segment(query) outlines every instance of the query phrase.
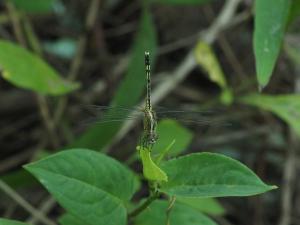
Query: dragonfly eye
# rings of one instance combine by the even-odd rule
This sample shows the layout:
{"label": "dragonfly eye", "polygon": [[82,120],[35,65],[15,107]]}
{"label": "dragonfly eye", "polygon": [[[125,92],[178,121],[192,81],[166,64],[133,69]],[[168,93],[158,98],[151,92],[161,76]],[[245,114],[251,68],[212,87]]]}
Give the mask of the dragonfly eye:
{"label": "dragonfly eye", "polygon": [[150,137],[150,142],[151,144],[155,144],[156,140],[156,138],[152,137],[151,139]]}

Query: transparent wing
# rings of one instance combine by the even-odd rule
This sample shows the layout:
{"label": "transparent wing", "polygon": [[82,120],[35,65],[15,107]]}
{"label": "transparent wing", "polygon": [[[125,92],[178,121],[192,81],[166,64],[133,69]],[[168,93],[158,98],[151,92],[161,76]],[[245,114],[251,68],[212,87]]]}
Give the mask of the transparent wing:
{"label": "transparent wing", "polygon": [[86,115],[86,118],[84,122],[83,120],[83,124],[99,123],[120,122],[127,120],[133,120],[143,116],[143,113],[140,108],[136,107],[132,107],[112,106],[106,106],[90,105],[86,105],[82,108]]}
{"label": "transparent wing", "polygon": [[224,111],[217,109],[219,110],[206,110],[196,111],[180,110],[175,110],[159,108],[156,112],[158,118],[162,119],[163,118],[170,118],[184,123],[188,123],[200,125],[207,125],[222,126],[226,126],[231,124],[227,122],[226,123],[224,116]]}
{"label": "transparent wing", "polygon": [[[220,116],[225,113],[221,110],[209,110],[193,111],[177,109],[171,109],[164,107],[158,106],[160,107],[155,107],[154,111],[155,111],[158,119],[166,119],[168,118],[180,121],[180,122],[201,125],[218,125],[222,126],[231,124],[224,121],[224,117]],[[112,106],[107,106],[89,105],[84,107],[89,114],[88,118],[84,121],[86,124],[93,123],[98,123],[121,122],[127,120],[135,120],[143,117],[143,109],[139,107],[134,107]]]}

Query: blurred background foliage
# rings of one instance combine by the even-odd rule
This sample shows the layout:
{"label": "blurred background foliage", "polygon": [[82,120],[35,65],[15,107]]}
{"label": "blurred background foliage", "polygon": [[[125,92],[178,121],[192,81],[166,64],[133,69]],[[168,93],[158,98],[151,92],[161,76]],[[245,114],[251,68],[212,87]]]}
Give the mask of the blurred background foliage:
{"label": "blurred background foliage", "polygon": [[[184,219],[185,204],[192,205],[195,209],[213,216],[219,224],[238,224],[247,225],[278,224],[283,225],[300,224],[299,142],[300,130],[300,32],[299,28],[300,0],[229,0],[225,1],[201,0],[165,0],[133,1],[111,0],[107,1],[93,0],[86,1],[80,0],[2,0],[0,4],[0,148],[0,167],[1,181],[9,184],[10,192],[0,192],[0,209],[1,217],[16,219],[34,224],[50,224],[28,211],[28,202],[53,221],[57,221],[63,211],[41,186],[22,169],[22,165],[69,147],[83,147],[104,152],[124,162],[137,171],[142,172],[135,153],[142,128],[140,119],[132,117],[128,108],[139,106],[143,101],[145,92],[144,51],[150,51],[152,65],[153,103],[159,107],[183,111],[187,113],[176,114],[173,119],[163,117],[158,126],[159,139],[153,150],[154,155],[169,146],[168,156],[174,156],[190,152],[212,151],[224,154],[239,160],[251,168],[264,180],[281,187],[277,190],[260,196],[247,198],[203,199],[200,203],[189,199],[179,199],[177,223]],[[103,112],[97,105],[127,107],[117,115],[131,120],[119,120],[112,123],[100,123],[116,109],[110,108]],[[143,191],[134,198],[141,199],[147,195]],[[164,202],[157,202],[157,209],[163,206]],[[73,219],[65,215],[60,221]],[[155,216],[154,211],[144,216]]]}

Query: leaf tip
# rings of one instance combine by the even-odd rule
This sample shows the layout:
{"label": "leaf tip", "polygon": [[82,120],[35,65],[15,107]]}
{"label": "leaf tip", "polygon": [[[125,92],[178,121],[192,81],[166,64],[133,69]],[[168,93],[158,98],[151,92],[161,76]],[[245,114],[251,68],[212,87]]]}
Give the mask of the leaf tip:
{"label": "leaf tip", "polygon": [[269,185],[270,190],[274,190],[279,188],[279,187],[275,185],[271,185],[270,187]]}

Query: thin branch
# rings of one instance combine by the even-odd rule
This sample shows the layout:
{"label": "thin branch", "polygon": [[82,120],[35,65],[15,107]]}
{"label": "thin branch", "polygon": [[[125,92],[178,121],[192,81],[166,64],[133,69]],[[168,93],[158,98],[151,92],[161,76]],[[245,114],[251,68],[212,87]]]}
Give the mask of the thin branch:
{"label": "thin branch", "polygon": [[[162,74],[167,78],[155,88],[152,93],[152,103],[155,105],[174,89],[176,88],[178,84],[184,80],[187,76],[197,65],[194,55],[194,48],[192,48],[187,54],[186,56],[176,69],[172,72]],[[227,0],[224,5],[220,13],[216,19],[210,27],[206,30],[200,32],[200,39],[210,44],[214,42],[222,31],[227,28],[233,19],[237,8],[241,0]],[[115,138],[113,142],[120,140],[136,123],[136,120],[129,120],[131,121],[126,121]],[[143,102],[138,105],[141,106],[145,103]]]}
{"label": "thin branch", "polygon": [[[279,225],[288,225],[292,223],[293,208],[293,194],[295,187],[296,174],[297,166],[297,149],[299,149],[300,145],[299,137],[291,127],[289,134],[289,144],[287,148],[287,155],[286,160],[284,166],[283,180],[282,189],[281,212],[281,216],[280,220]],[[300,67],[296,65],[295,71],[297,75],[295,78],[295,82],[294,93],[300,93],[300,77],[299,75]]]}
{"label": "thin branch", "polygon": [[[76,55],[75,56],[72,61],[67,79],[71,81],[75,80],[79,72],[80,67],[81,67],[87,43],[88,37],[90,33],[90,32],[94,26],[95,25],[98,14],[100,4],[101,0],[92,0],[87,13],[85,25],[85,32],[79,37]],[[54,115],[54,120],[56,125],[60,123],[59,122],[62,117],[64,112],[67,105],[68,98],[64,95],[59,101],[56,109]]]}
{"label": "thin branch", "polygon": [[154,194],[148,198],[143,204],[128,214],[128,217],[131,218],[136,217],[138,215],[148,207],[152,202],[158,198],[158,195],[156,194]]}
{"label": "thin branch", "polygon": [[14,32],[18,42],[23,46],[25,47],[26,46],[26,42],[23,34],[22,27],[20,22],[18,13],[14,6],[12,2],[7,1],[6,4],[6,5],[9,15],[13,28]]}
{"label": "thin branch", "polygon": [[175,195],[174,197],[173,195],[170,200],[169,206],[168,207],[166,211],[166,223],[167,225],[171,225],[170,222],[170,218],[171,212],[175,203],[176,199]]}
{"label": "thin branch", "polygon": [[[43,202],[39,207],[41,213],[42,212],[43,214],[47,214],[56,204],[56,202],[54,198],[50,196],[51,197],[49,197],[44,201]],[[33,225],[38,223],[39,222],[39,218],[35,217],[35,215],[32,215],[26,222]]]}
{"label": "thin branch", "polygon": [[48,225],[56,225],[55,223],[48,218],[37,209],[36,209],[28,202],[23,198],[15,191],[9,186],[4,182],[1,179],[0,182],[0,189],[4,192],[27,211],[35,217],[37,218],[45,224]]}

